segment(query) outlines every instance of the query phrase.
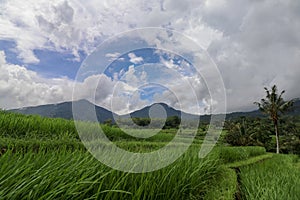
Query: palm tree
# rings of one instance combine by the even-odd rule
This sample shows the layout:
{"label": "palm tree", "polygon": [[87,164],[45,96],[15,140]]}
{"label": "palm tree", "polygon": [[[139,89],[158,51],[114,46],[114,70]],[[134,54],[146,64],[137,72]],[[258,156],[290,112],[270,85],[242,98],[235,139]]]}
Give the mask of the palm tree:
{"label": "palm tree", "polygon": [[258,106],[260,111],[261,111],[266,114],[270,117],[273,123],[276,136],[276,153],[279,153],[279,140],[278,123],[280,115],[287,111],[293,106],[294,100],[286,101],[283,100],[282,96],[285,92],[284,90],[278,95],[277,87],[275,84],[269,91],[269,89],[265,87],[266,95],[266,99],[262,98],[260,102],[254,102],[254,104]]}

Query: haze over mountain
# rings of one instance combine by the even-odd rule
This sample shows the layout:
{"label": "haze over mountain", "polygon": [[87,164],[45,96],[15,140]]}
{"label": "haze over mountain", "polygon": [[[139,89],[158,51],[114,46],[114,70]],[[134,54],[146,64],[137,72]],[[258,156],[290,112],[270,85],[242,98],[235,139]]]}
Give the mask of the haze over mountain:
{"label": "haze over mountain", "polygon": [[[72,104],[76,104],[79,109],[80,113],[79,119],[92,121],[88,113],[93,112],[95,108],[97,118],[100,123],[102,123],[110,119],[114,122],[114,116],[118,118],[127,118],[132,117],[147,118],[151,116],[151,109],[156,107],[156,111],[152,115],[153,117],[158,118],[161,116],[167,116],[165,117],[175,116],[182,117],[190,120],[197,119],[199,116],[183,112],[175,109],[171,107],[164,103],[156,103],[133,112],[126,115],[119,115],[112,112],[102,107],[95,105],[90,102],[86,100],[78,100],[80,101],[69,102],[65,102],[57,104],[51,104],[32,107],[28,107],[17,109],[13,109],[8,111],[24,114],[31,115],[38,115],[47,117],[56,118],[73,119],[72,108]],[[247,112],[235,112],[226,114],[226,119],[233,119],[238,118],[242,116],[251,117],[263,117],[264,115],[258,110]],[[293,116],[300,115],[300,100],[295,101],[293,110],[287,114]],[[210,115],[201,115],[200,117],[200,121],[205,122],[209,122],[210,118]],[[157,110],[162,111],[158,113]],[[154,115],[157,114],[157,116]]]}

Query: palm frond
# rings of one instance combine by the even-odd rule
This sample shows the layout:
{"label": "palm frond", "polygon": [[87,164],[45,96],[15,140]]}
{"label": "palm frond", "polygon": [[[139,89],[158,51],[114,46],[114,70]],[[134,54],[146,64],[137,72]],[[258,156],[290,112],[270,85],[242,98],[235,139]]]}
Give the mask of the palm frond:
{"label": "palm frond", "polygon": [[285,102],[282,96],[285,92],[285,90],[281,91],[279,95],[278,94],[278,90],[276,85],[273,85],[271,89],[270,90],[266,87],[264,87],[264,88],[266,92],[266,98],[263,98],[259,101],[261,102],[254,102],[254,104],[258,106],[259,110],[264,113],[269,115],[272,119],[277,120],[280,112],[281,114],[289,110],[290,110],[293,105],[294,100],[289,101]]}

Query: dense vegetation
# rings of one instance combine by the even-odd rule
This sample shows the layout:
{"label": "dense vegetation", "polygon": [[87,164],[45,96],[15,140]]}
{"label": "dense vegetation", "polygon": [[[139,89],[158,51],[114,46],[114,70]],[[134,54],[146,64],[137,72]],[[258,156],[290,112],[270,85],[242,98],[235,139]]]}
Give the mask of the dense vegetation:
{"label": "dense vegetation", "polygon": [[[227,133],[223,140],[229,144],[235,146],[261,146],[265,147],[267,151],[272,152],[276,152],[276,146],[275,133],[272,125],[268,119],[254,118],[247,118],[243,117],[236,120],[227,121],[225,124],[225,128]],[[280,147],[280,152],[285,153],[289,153],[300,154],[300,117],[287,116],[278,121],[278,128],[280,131],[279,141]]]}
{"label": "dense vegetation", "polygon": [[[102,164],[87,152],[80,140],[73,121],[61,119],[53,119],[36,116],[27,116],[19,114],[14,114],[2,111],[0,117],[0,199],[234,199],[240,187],[237,183],[239,174],[234,169],[244,163],[256,162],[270,157],[263,146],[258,143],[254,143],[248,147],[230,147],[223,144],[231,132],[230,128],[222,134],[220,142],[206,158],[199,159],[198,154],[208,126],[202,124],[193,143],[186,153],[170,166],[151,173],[132,174],[114,170]],[[128,135],[118,128],[111,124],[101,125],[108,138],[121,148],[135,152],[146,152],[153,151],[162,147],[172,140],[178,129],[164,129],[154,136],[144,139],[138,139]],[[82,122],[86,127],[87,133],[93,131],[99,124],[86,122]],[[247,198],[257,195],[256,190],[243,189],[243,195]],[[243,167],[241,177],[247,177],[248,171]],[[248,188],[247,179],[243,178],[244,188]],[[299,175],[295,173],[296,179],[289,183],[293,185],[295,180],[299,180]],[[292,198],[299,194],[297,190],[293,190]],[[243,119],[244,123],[248,125],[248,119]],[[227,126],[234,124],[239,122],[228,123]],[[287,127],[292,128],[286,120]],[[270,171],[274,175],[276,171]],[[251,129],[247,129],[246,133]],[[231,164],[234,168],[230,168]],[[252,146],[257,145],[262,147]]]}
{"label": "dense vegetation", "polygon": [[275,85],[270,89],[269,89],[265,87],[266,97],[261,99],[260,102],[254,102],[259,108],[259,110],[263,112],[265,114],[272,120],[274,127],[275,136],[276,142],[276,152],[278,155],[280,150],[279,139],[279,134],[278,125],[281,115],[288,111],[293,107],[294,101],[294,100],[285,101],[283,98],[283,94],[286,92],[284,90],[279,93],[276,85]]}
{"label": "dense vegetation", "polygon": [[217,160],[209,157],[203,160],[197,159],[197,148],[193,148],[177,161],[173,164],[165,168],[152,173],[138,174],[134,174],[126,173],[110,169],[99,162],[86,152],[78,151],[69,152],[67,151],[53,151],[45,153],[41,150],[37,155],[31,152],[14,154],[10,151],[0,157],[1,168],[0,183],[0,196],[5,199],[35,199],[39,198],[48,199],[83,199],[87,198],[96,199],[175,199],[204,198],[211,185],[216,184],[214,180],[223,173]]}
{"label": "dense vegetation", "polygon": [[[1,138],[8,138],[29,139],[62,140],[66,139],[67,140],[80,141],[74,122],[70,120],[61,119],[57,118],[48,118],[37,116],[38,115],[31,116],[0,111],[0,134]],[[134,140],[139,141],[151,141],[168,142],[173,138],[175,133],[176,133],[177,129],[169,129],[160,131],[157,135],[146,139],[141,139],[133,137],[123,132],[122,130],[115,126],[111,126],[103,124],[101,127],[104,132],[109,139],[113,141],[127,140],[132,141]],[[98,128],[99,124],[95,123],[87,122],[81,122],[84,124],[86,132],[91,132]],[[148,131],[143,129],[141,131]]]}
{"label": "dense vegetation", "polygon": [[271,159],[253,166],[246,166],[241,168],[241,176],[242,188],[241,188],[244,199],[258,199],[263,200],[276,199],[280,199],[295,200],[300,199],[300,170],[297,156],[289,155],[276,155]]}
{"label": "dense vegetation", "polygon": [[[132,117],[133,122],[139,126],[144,127],[150,124],[150,122],[152,123],[152,127],[155,127],[160,128],[158,127],[162,124],[162,120],[158,119],[143,118],[135,117],[133,119]],[[179,117],[177,116],[170,116],[169,118],[168,116],[163,126],[163,129],[172,129],[170,128],[178,129],[181,121]],[[122,122],[124,124],[126,124],[124,118]],[[131,118],[130,120],[131,122]]]}

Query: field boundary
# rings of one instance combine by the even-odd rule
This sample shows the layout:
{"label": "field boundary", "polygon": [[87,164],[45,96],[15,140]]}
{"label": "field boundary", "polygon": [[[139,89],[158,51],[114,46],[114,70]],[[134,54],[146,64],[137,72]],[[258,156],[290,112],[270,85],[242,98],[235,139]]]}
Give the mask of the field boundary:
{"label": "field boundary", "polygon": [[244,160],[231,163],[225,164],[226,167],[233,168],[238,168],[249,165],[255,164],[255,163],[264,161],[265,159],[269,159],[273,157],[274,154],[272,153],[267,153],[262,155],[261,155],[249,158],[249,159]]}
{"label": "field boundary", "polygon": [[272,158],[274,154],[273,153],[269,153],[262,155],[253,157],[246,160],[236,162],[227,164],[224,165],[229,168],[234,170],[236,174],[236,190],[235,195],[234,195],[236,200],[240,200],[242,199],[241,194],[241,185],[240,168],[242,167],[250,165],[253,165],[257,163],[262,162],[268,159],[270,159]]}

